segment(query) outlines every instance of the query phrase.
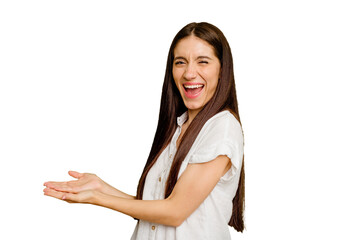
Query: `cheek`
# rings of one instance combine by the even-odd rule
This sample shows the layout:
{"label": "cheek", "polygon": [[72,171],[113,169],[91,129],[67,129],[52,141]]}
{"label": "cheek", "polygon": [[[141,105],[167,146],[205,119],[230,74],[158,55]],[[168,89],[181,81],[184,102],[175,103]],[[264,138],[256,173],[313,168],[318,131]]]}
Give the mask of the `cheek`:
{"label": "cheek", "polygon": [[215,82],[212,82],[209,86],[209,91],[211,95],[211,98],[213,96],[216,90],[217,86],[217,82],[213,81]]}
{"label": "cheek", "polygon": [[215,75],[211,75],[211,78],[208,78],[208,83],[207,81],[208,89],[211,93],[215,92],[216,89],[218,84],[218,75],[214,74]]}
{"label": "cheek", "polygon": [[173,70],[172,73],[174,81],[177,87],[179,88],[180,80],[182,75],[180,71],[176,70]]}
{"label": "cheek", "polygon": [[216,89],[219,81],[220,76],[220,72],[221,71],[218,70],[214,71],[212,81],[211,83],[212,85],[214,93]]}

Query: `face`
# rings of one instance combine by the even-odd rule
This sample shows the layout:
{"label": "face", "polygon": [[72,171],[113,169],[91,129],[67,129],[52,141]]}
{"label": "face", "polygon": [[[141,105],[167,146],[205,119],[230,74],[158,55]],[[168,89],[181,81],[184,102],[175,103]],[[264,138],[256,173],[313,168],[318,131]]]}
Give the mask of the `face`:
{"label": "face", "polygon": [[174,50],[174,55],[173,70],[172,70],[174,81],[189,112],[198,113],[211,98],[215,92],[220,74],[221,65],[219,60],[216,56],[213,47],[205,41],[194,36],[189,36],[179,41]]}

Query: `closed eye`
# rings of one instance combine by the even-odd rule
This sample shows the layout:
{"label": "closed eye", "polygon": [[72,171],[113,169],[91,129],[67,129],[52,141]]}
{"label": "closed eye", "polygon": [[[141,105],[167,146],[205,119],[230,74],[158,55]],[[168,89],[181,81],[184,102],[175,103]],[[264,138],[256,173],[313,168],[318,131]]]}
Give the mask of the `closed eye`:
{"label": "closed eye", "polygon": [[185,62],[183,61],[175,61],[175,65],[185,64]]}
{"label": "closed eye", "polygon": [[207,64],[210,62],[208,61],[212,59],[211,58],[207,56],[200,56],[197,58],[198,62],[198,63],[203,64]]}

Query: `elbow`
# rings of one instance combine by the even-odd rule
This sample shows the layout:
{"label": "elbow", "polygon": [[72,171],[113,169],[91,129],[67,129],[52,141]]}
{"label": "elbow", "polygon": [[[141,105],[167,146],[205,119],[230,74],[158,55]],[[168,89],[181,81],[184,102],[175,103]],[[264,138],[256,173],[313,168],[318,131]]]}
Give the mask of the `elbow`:
{"label": "elbow", "polygon": [[179,227],[182,223],[183,222],[179,223],[181,222],[177,222],[171,225],[171,226],[175,227]]}
{"label": "elbow", "polygon": [[186,219],[182,216],[181,215],[181,214],[174,213],[171,217],[171,221],[170,219],[168,226],[169,225],[173,227],[179,227],[185,220]]}
{"label": "elbow", "polygon": [[179,227],[181,224],[182,226],[182,224],[185,220],[186,219],[181,219],[177,221],[174,226],[177,227]]}
{"label": "elbow", "polygon": [[175,214],[174,221],[173,219],[174,227],[179,227],[186,219],[183,215],[181,210],[180,209],[178,214]]}
{"label": "elbow", "polygon": [[186,219],[185,215],[184,217],[184,212],[182,208],[176,207],[175,207],[168,211],[168,213],[167,220],[165,224],[173,227],[179,227]]}
{"label": "elbow", "polygon": [[169,198],[165,200],[169,203],[169,207],[167,213],[168,214],[166,223],[164,224],[174,227],[178,227],[186,220],[188,216],[185,213],[184,206],[181,205],[183,204],[179,204],[173,199]]}

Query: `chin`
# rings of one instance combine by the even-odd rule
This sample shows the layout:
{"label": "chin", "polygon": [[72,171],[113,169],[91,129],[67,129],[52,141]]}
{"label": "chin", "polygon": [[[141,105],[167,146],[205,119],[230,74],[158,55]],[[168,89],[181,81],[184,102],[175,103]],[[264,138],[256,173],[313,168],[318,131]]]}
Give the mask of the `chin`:
{"label": "chin", "polygon": [[198,104],[191,103],[185,104],[186,108],[189,110],[194,110],[192,111],[201,110],[203,107],[203,105],[199,104]]}

